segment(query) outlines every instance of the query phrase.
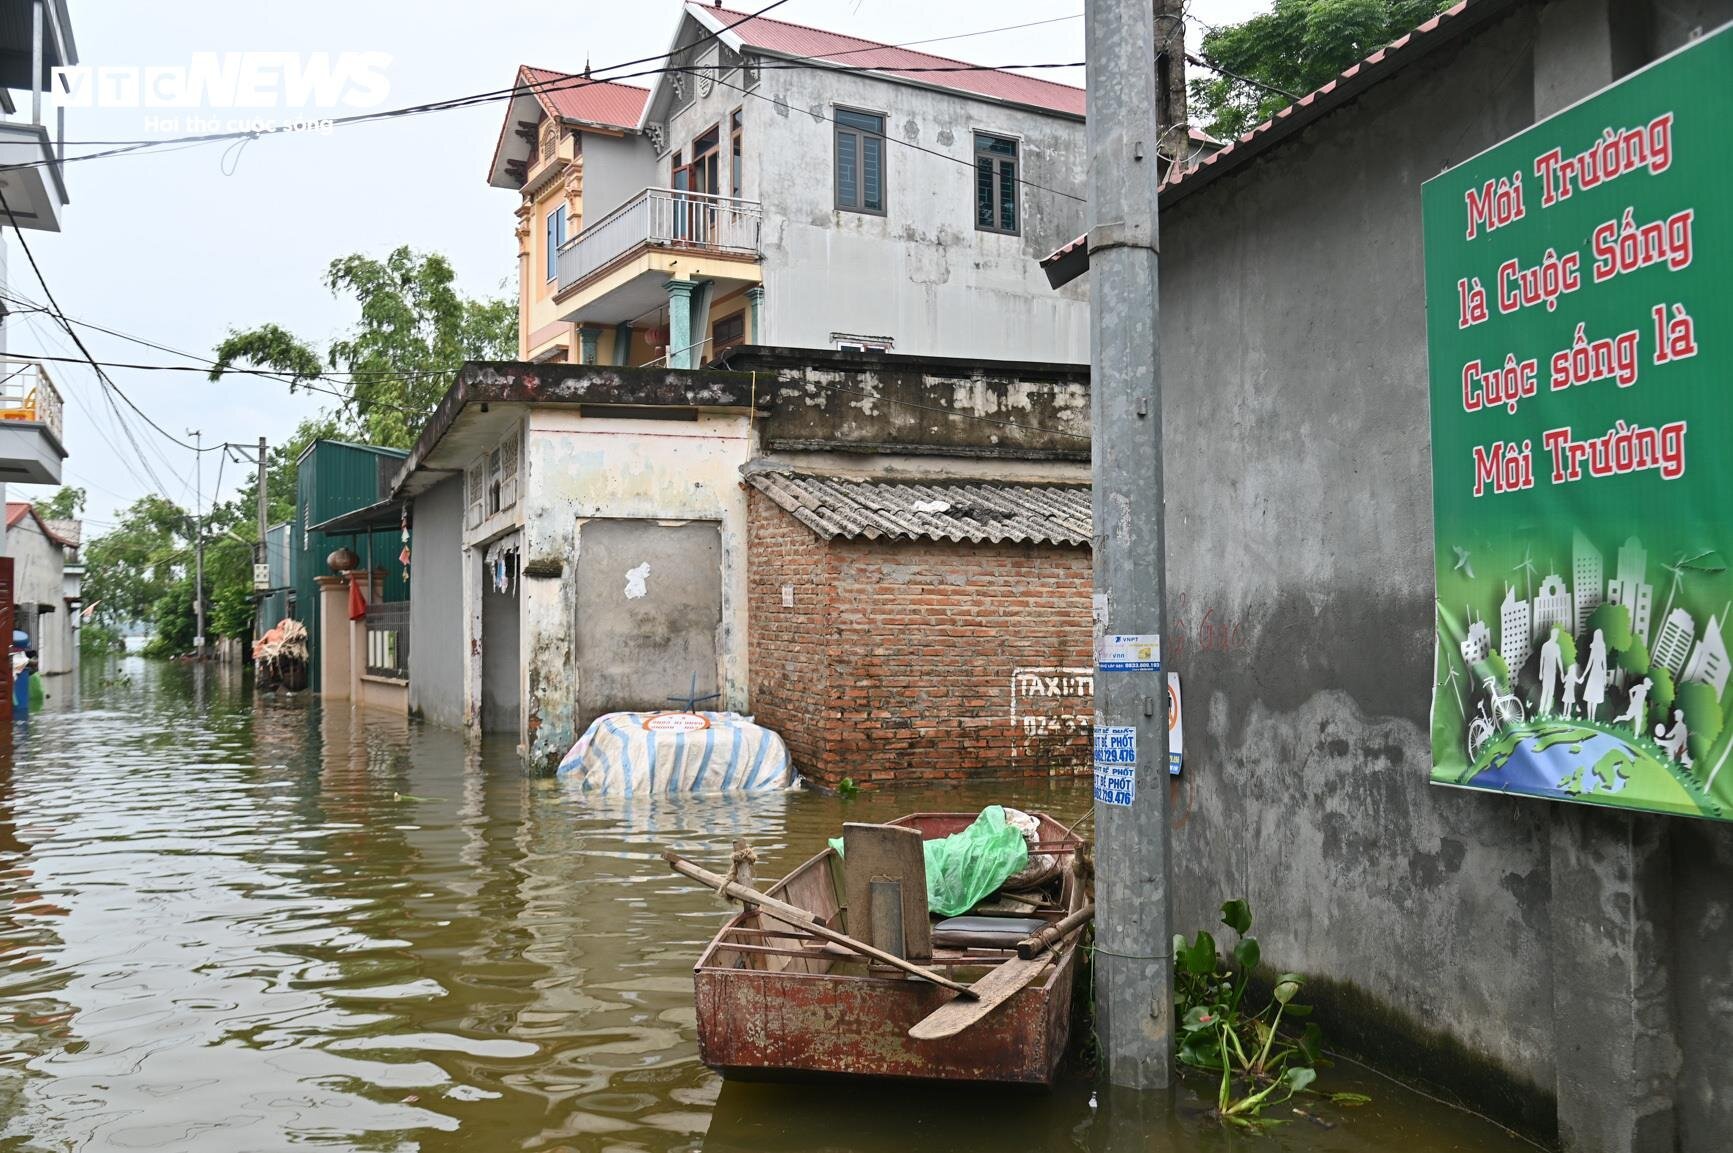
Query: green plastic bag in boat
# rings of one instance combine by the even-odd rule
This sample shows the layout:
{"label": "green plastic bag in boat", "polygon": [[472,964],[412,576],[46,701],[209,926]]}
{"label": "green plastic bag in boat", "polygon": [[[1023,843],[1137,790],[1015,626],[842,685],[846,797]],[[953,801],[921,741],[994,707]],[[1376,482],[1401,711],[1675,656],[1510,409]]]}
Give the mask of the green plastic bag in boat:
{"label": "green plastic bag in boat", "polygon": [[[1002,807],[997,805],[985,807],[975,822],[959,833],[923,842],[929,912],[942,917],[963,915],[997,890],[1009,878],[1028,866],[1028,847],[1022,833],[1008,822]],[[843,854],[843,839],[839,836],[828,841],[840,858]]]}

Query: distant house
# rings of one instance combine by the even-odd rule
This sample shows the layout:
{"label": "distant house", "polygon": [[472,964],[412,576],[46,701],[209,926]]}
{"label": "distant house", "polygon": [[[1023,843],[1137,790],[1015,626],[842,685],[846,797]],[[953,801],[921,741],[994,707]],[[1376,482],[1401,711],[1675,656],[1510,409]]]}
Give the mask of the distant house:
{"label": "distant house", "polygon": [[40,670],[45,676],[75,672],[78,662],[77,614],[81,605],[81,566],[78,562],[80,522],[43,519],[30,502],[7,502],[4,554],[13,560],[14,629],[27,635],[26,647],[37,651]]}
{"label": "distant house", "polygon": [[687,3],[674,29],[671,70],[650,91],[541,69],[521,68],[490,169],[490,184],[517,191],[524,360],[695,368],[742,344],[887,351],[921,355],[1077,363],[1088,355],[1087,300],[1082,286],[1056,296],[1047,287],[1034,260],[1083,228],[1085,91],[1024,74],[964,67],[947,58],[705,4]]}

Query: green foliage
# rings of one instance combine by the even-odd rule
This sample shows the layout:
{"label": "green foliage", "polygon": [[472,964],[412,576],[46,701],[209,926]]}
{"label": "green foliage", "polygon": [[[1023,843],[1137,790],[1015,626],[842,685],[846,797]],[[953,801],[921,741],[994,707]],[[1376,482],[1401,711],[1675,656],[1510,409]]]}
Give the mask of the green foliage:
{"label": "green foliage", "polygon": [[1220,1074],[1217,1109],[1222,1121],[1249,1127],[1278,1123],[1261,1115],[1264,1109],[1283,1102],[1310,1086],[1321,1058],[1322,1033],[1312,1022],[1297,1036],[1280,1033],[1281,1020],[1307,1017],[1312,1009],[1296,1001],[1304,981],[1298,974],[1282,973],[1275,980],[1268,1003],[1253,1011],[1246,1003],[1247,990],[1262,958],[1259,942],[1248,934],[1253,920],[1247,902],[1235,898],[1221,905],[1221,923],[1237,935],[1228,962],[1219,957],[1213,935],[1201,929],[1191,940],[1177,933],[1173,941],[1175,1010],[1178,1021],[1178,1057],[1182,1063]]}
{"label": "green foliage", "polygon": [[1653,666],[1648,673],[1652,683],[1648,701],[1652,716],[1668,717],[1675,701],[1676,687],[1672,674],[1663,666]]}
{"label": "green foliage", "polygon": [[1607,602],[1595,609],[1590,618],[1584,638],[1585,643],[1591,640],[1594,632],[1600,630],[1608,650],[1622,651],[1630,647],[1633,638],[1629,611],[1624,605]]}
{"label": "green foliage", "polygon": [[436,253],[418,253],[402,245],[382,261],[356,253],[331,261],[324,284],[336,297],[353,299],[360,311],[358,324],[322,357],[314,346],[274,324],[233,332],[217,346],[212,380],[239,365],[284,373],[300,386],[312,385],[329,369],[343,373],[315,387],[342,391],[347,434],[384,446],[408,447],[447,389],[455,370],[468,360],[510,359],[517,351],[517,312],[515,299],[476,300],[461,296],[454,287],[455,275],[447,259]]}
{"label": "green foliage", "polygon": [[1688,748],[1693,761],[1701,767],[1708,758],[1709,752],[1721,730],[1723,722],[1718,696],[1713,686],[1699,682],[1689,681],[1677,686],[1676,695],[1677,707],[1685,712],[1685,721],[1689,735]]}
{"label": "green foliage", "polygon": [[850,777],[844,777],[839,784],[837,791],[840,796],[846,799],[856,797],[860,790],[855,781]]}
{"label": "green foliage", "polygon": [[57,490],[52,497],[46,500],[34,502],[36,512],[45,519],[77,519],[86,505],[86,490],[80,487],[66,486]]}
{"label": "green foliage", "polygon": [[218,588],[212,598],[211,616],[208,625],[217,636],[245,638],[252,635],[255,612],[254,604],[250,592],[250,582],[228,581]]}
{"label": "green foliage", "polygon": [[150,619],[159,601],[181,574],[185,561],[191,556],[190,519],[186,511],[161,496],[151,494],[140,498],[118,515],[120,519],[112,530],[91,540],[83,551],[87,569],[83,588],[86,603],[93,606],[95,622],[114,628]]}
{"label": "green foliage", "polygon": [[1578,652],[1575,640],[1565,628],[1557,628],[1556,632],[1561,654],[1561,667],[1566,668],[1578,661]]}
{"label": "green foliage", "polygon": [[[1497,650],[1491,650],[1483,662],[1477,662],[1477,666],[1483,666],[1495,676],[1501,686],[1508,688],[1511,682],[1511,675],[1507,663]],[[1482,667],[1477,667],[1474,671],[1477,678],[1484,678]]]}
{"label": "green foliage", "polygon": [[196,631],[196,619],[192,596],[192,579],[189,574],[176,581],[162,592],[152,607],[150,617],[153,627],[153,634],[143,651],[143,655],[153,658],[170,658],[193,650]]}
{"label": "green foliage", "polygon": [[1633,632],[1630,636],[1628,646],[1619,649],[1614,664],[1639,679],[1650,674],[1651,668],[1651,656],[1642,638]]}
{"label": "green foliage", "polygon": [[106,655],[124,652],[125,645],[124,638],[118,629],[93,622],[87,622],[79,628],[79,645],[82,653],[94,655]]}
{"label": "green foliage", "polygon": [[1232,139],[1281,110],[1290,99],[1226,74],[1231,73],[1301,97],[1335,78],[1340,72],[1413,29],[1450,5],[1451,0],[1276,0],[1271,10],[1241,23],[1206,30],[1201,43],[1202,59],[1226,71],[1204,73],[1191,81],[1189,91],[1194,121],[1206,121],[1209,132],[1223,139]]}

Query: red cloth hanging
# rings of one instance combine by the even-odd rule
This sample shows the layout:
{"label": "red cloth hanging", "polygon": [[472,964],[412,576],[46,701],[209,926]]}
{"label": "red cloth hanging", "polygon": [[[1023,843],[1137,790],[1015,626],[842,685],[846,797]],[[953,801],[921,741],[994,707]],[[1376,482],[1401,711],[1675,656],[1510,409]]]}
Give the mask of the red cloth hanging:
{"label": "red cloth hanging", "polygon": [[361,590],[358,575],[350,574],[349,617],[350,621],[359,620],[365,618],[367,611],[367,603]]}

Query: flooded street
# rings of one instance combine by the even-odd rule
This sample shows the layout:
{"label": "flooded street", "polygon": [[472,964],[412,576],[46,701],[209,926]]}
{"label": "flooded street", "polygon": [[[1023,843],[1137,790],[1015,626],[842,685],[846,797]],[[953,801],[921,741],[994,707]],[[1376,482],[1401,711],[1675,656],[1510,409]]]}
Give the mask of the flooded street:
{"label": "flooded street", "polygon": [[1375,1100],[1328,1128],[1302,1117],[1267,1137],[1222,1132],[1189,1081],[1172,1116],[1090,1103],[1090,1086],[1073,1082],[1048,1095],[725,1085],[697,1061],[690,968],[724,914],[716,897],[671,874],[657,855],[670,846],[703,863],[725,863],[732,839],[746,836],[760,851],[759,876],[774,878],[817,850],[843,821],[1008,799],[1071,819],[1089,806],[1078,784],[919,790],[847,800],[813,794],[604,805],[520,770],[510,745],[468,746],[459,734],[372,716],[365,727],[305,696],[253,701],[237,675],[133,661],[86,669],[82,686],[51,682],[48,708],[15,728],[0,783],[0,1150],[260,1151],[302,1146],[381,1150],[865,1150],[1401,1150],[1405,1153],[1529,1148],[1497,1129],[1342,1067],[1324,1075],[1329,1088],[1368,1091]]}

